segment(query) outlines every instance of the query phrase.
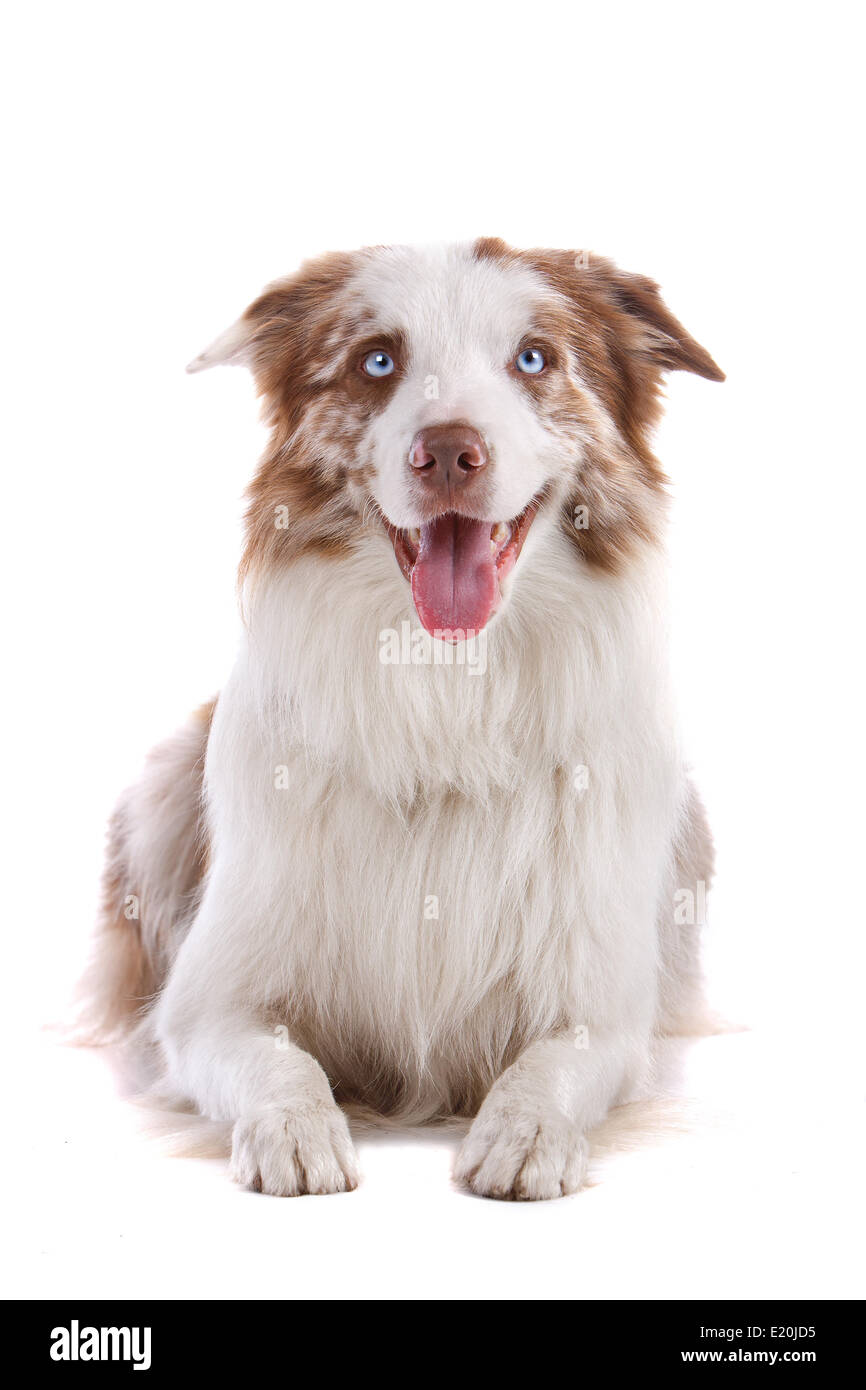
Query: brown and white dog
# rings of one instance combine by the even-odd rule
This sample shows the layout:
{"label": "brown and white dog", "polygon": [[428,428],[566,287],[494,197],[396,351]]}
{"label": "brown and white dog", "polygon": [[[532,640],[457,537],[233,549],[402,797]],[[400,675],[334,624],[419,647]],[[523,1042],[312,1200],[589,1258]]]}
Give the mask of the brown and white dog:
{"label": "brown and white dog", "polygon": [[407,1122],[473,1116],[455,1175],[482,1195],[544,1199],[577,1190],[585,1173],[586,1132],[641,1079],[656,1035],[688,1030],[700,1003],[695,928],[678,924],[674,894],[711,878],[711,841],[678,744],[667,672],[663,564],[664,478],[649,446],[663,372],[680,368],[719,381],[723,373],[666,309],[653,282],[586,253],[514,250],[494,238],[436,249],[377,248],[323,257],[269,288],[190,368],[241,362],[253,371],[272,434],[251,488],[241,575],[245,630],[242,652],[223,692],[152,756],[141,782],[123,797],[112,822],[105,909],[89,986],[101,1022],[156,1050],[165,1080],[205,1115],[233,1122],[233,1173],[242,1184],[273,1194],[330,1193],[355,1187],[359,1169],[341,1104],[359,1104]]}

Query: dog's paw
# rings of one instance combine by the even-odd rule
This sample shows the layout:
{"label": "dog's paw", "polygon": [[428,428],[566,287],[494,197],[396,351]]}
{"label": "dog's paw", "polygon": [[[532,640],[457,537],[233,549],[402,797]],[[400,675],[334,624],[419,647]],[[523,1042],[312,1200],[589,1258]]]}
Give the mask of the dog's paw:
{"label": "dog's paw", "polygon": [[555,1114],[535,1115],[486,1102],[475,1119],[459,1151],[454,1171],[455,1179],[471,1188],[478,1195],[510,1200],[545,1200],[577,1192],[584,1180],[587,1166],[587,1144],[581,1132],[563,1117]]}
{"label": "dog's paw", "polygon": [[333,1102],[296,1110],[277,1108],[239,1119],[233,1127],[231,1173],[236,1181],[248,1189],[278,1196],[337,1193],[354,1189],[360,1181],[357,1158],[344,1115]]}

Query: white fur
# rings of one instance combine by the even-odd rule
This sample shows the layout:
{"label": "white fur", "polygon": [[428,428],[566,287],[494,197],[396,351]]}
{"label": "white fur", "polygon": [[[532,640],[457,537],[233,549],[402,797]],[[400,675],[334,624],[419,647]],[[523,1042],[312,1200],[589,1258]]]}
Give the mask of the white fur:
{"label": "white fur", "polygon": [[407,448],[418,431],[437,422],[469,420],[486,441],[494,463],[490,518],[507,521],[518,515],[562,463],[577,456],[578,443],[546,428],[530,406],[520,383],[507,371],[539,309],[557,298],[539,275],[526,268],[473,260],[467,246],[426,249],[397,248],[384,260],[375,259],[356,275],[350,291],[365,303],[383,329],[402,329],[411,345],[411,360],[388,407],[374,416],[358,453],[376,460],[376,477],[372,490],[384,514],[397,527],[417,526],[419,518],[410,493],[406,463]]}
{"label": "white fur", "polygon": [[[490,631],[485,674],[457,666],[383,666],[377,659],[379,629],[411,616],[408,592],[383,539],[381,557],[364,551],[325,570],[312,559],[261,590],[238,667],[220,699],[207,753],[207,789],[213,864],[202,905],[158,1006],[156,1026],[175,1080],[210,1117],[235,1119],[277,1105],[289,1112],[325,1079],[309,1053],[282,1050],[262,1019],[265,1005],[290,1021],[293,1040],[316,1051],[329,1075],[353,1077],[366,1058],[405,1077],[405,1114],[416,1119],[437,1115],[468,1078],[490,1083],[512,1029],[533,1047],[538,1081],[528,1087],[526,1058],[495,1084],[528,1119],[584,1132],[641,1076],[657,1006],[657,919],[668,880],[676,818],[684,792],[660,652],[657,561],[652,556],[626,581],[587,580],[563,540],[552,533],[527,562],[509,608]],[[425,900],[439,898],[439,920],[424,918]],[[419,786],[424,800],[407,819],[406,802]],[[573,1154],[563,1150],[561,1180],[570,1182]],[[585,792],[574,786],[579,766],[589,769]],[[273,785],[280,767],[288,768],[289,789]],[[588,1029],[589,1049],[574,1045],[578,1028]]]}

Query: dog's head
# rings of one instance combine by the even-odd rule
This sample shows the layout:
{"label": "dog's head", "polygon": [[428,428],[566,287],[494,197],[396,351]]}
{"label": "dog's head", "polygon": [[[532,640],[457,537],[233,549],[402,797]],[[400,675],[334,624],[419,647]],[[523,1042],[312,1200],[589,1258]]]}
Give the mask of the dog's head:
{"label": "dog's head", "polygon": [[498,240],[486,239],[438,249],[376,248],[325,257],[270,287],[189,369],[196,370],[229,361],[252,368],[272,429],[271,443],[251,489],[244,572],[258,572],[314,548],[333,553],[355,545],[371,528],[390,538],[395,560],[410,586],[419,619],[433,635],[452,637],[483,629],[519,578],[523,546],[555,526],[566,530],[582,563],[613,571],[656,532],[664,480],[647,442],[659,410],[659,388],[663,371],[682,368],[717,381],[724,377],[711,358],[668,312],[652,280],[619,271],[611,262],[583,252],[513,250]]}

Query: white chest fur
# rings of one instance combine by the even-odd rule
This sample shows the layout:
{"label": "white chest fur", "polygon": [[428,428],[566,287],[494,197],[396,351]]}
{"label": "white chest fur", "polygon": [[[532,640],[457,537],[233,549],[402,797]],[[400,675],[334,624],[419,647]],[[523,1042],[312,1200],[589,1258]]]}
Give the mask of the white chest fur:
{"label": "white chest fur", "polygon": [[467,665],[383,664],[381,632],[412,620],[403,578],[384,569],[375,550],[337,563],[305,562],[257,593],[239,666],[220,698],[208,753],[207,792],[214,855],[201,920],[253,992],[347,1091],[426,1112],[483,1088],[516,1048],[558,1029],[649,1029],[654,1001],[655,920],[683,778],[669,708],[656,562],[623,581],[591,579],[548,543],[544,560],[530,556],[513,602],[489,631],[483,673]]}

